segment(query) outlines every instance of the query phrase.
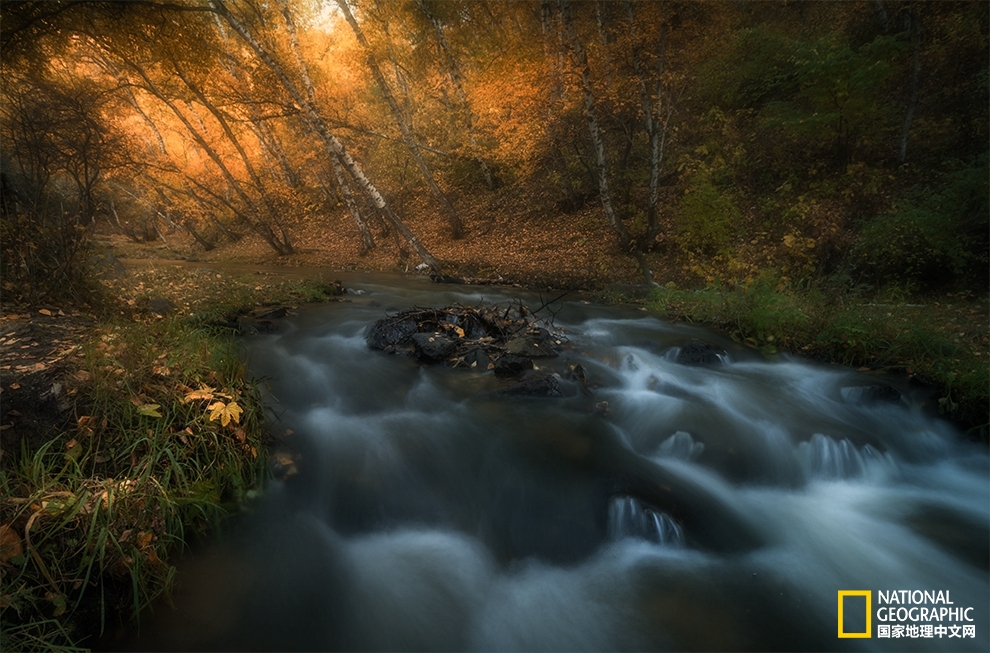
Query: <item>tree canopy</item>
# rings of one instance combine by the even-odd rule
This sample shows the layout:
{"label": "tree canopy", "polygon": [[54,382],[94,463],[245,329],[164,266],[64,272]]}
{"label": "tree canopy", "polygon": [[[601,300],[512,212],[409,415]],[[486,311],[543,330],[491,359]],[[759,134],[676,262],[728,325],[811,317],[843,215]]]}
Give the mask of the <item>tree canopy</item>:
{"label": "tree canopy", "polygon": [[[479,229],[460,215],[473,196],[511,191],[526,197],[552,230],[554,218],[594,204],[615,238],[599,245],[634,255],[649,282],[657,260],[671,261],[702,278],[750,276],[765,264],[803,275],[845,273],[872,283],[987,284],[988,17],[980,2],[922,3],[909,1],[760,3],[530,0],[509,2],[341,0],[145,0],[130,2],[60,1],[2,3],[2,60],[3,282],[7,291],[39,295],[68,289],[88,233],[102,222],[137,239],[161,237],[164,229],[184,228],[205,248],[250,234],[283,256],[294,252],[293,229],[328,213],[346,210],[364,252],[394,240],[400,256],[408,246],[437,273],[444,266],[429,250],[437,239],[456,239]],[[431,214],[412,225],[402,207],[407,197],[423,198]]]}

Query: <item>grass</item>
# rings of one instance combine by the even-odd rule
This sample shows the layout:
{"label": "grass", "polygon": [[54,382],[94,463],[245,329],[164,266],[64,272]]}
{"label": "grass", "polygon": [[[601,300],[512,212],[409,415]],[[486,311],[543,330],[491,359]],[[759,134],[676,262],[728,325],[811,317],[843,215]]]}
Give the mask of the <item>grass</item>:
{"label": "grass", "polygon": [[[82,345],[71,380],[78,418],[75,428],[31,451],[26,444],[0,467],[0,568],[4,577],[0,593],[0,651],[77,650],[103,633],[135,620],[157,601],[167,600],[175,582],[174,560],[194,539],[216,533],[222,519],[246,507],[266,476],[265,436],[260,395],[239,361],[231,316],[260,304],[325,299],[336,292],[332,285],[318,282],[276,282],[259,285],[255,279],[195,278],[185,270],[143,270],[117,289],[125,299],[106,313],[97,330]],[[140,309],[146,297],[164,294],[179,308],[170,316],[160,317]]]}
{"label": "grass", "polygon": [[990,398],[990,350],[986,328],[987,300],[961,296],[950,305],[938,300],[916,305],[888,293],[865,294],[822,285],[798,287],[784,279],[767,274],[749,282],[725,287],[716,282],[700,290],[682,290],[671,284],[654,290],[648,302],[651,310],[671,319],[685,319],[729,332],[732,337],[772,357],[783,351],[852,366],[914,375],[936,391],[940,413],[959,424],[971,438],[987,441]]}

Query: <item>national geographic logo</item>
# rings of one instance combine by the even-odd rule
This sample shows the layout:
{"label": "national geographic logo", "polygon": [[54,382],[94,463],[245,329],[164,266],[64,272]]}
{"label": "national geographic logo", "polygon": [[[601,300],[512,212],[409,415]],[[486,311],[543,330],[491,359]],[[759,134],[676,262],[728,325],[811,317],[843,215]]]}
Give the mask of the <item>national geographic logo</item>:
{"label": "national geographic logo", "polygon": [[[838,595],[838,638],[872,638],[871,619],[872,592],[868,590],[839,590]],[[859,602],[858,597],[865,599],[865,609],[861,611],[857,609]],[[847,617],[846,598],[853,598],[849,602],[849,612]],[[860,624],[855,621],[866,622],[859,631]],[[859,615],[864,615],[866,619],[859,619]],[[847,626],[856,630],[847,631]]]}
{"label": "national geographic logo", "polygon": [[[876,638],[960,639],[976,637],[972,614],[974,608],[955,606],[948,591],[896,590],[881,590],[876,593],[878,607],[875,614],[877,623]],[[873,638],[873,590],[839,590],[837,609],[838,638]]]}

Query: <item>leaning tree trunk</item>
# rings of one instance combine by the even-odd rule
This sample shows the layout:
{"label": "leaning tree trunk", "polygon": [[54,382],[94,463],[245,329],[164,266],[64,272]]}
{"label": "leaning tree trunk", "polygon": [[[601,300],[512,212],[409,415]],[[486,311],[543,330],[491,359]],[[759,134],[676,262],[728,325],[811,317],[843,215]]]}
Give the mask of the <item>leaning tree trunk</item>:
{"label": "leaning tree trunk", "polygon": [[333,157],[331,161],[335,176],[348,209],[358,228],[362,242],[362,255],[375,248],[375,243],[370,230],[366,222],[361,215],[359,208],[351,192],[342,167],[337,157]]}
{"label": "leaning tree trunk", "polygon": [[343,145],[330,131],[315,105],[306,98],[287,75],[284,70],[254,37],[229,11],[221,0],[211,0],[212,5],[220,16],[234,29],[278,79],[283,88],[302,110],[312,129],[317,133],[329,155],[338,157],[340,162],[382,213],[386,219],[417,253],[424,262],[437,274],[442,274],[442,267],[439,261],[426,249],[415,235],[394,212],[377,189],[346,150]]}
{"label": "leaning tree trunk", "polygon": [[247,172],[263,201],[270,222],[274,224],[279,230],[281,248],[290,255],[293,251],[290,235],[278,215],[278,212],[271,201],[259,176],[239,140],[230,127],[226,118],[187,75],[174,58],[171,62],[176,72],[179,77],[214,117],[228,139],[238,153]]}
{"label": "leaning tree trunk", "polygon": [[382,72],[377,60],[363,31],[351,12],[346,0],[335,0],[366,54],[366,60],[374,78],[398,126],[413,159],[419,168],[429,188],[440,204],[442,211],[451,231],[452,237],[456,239],[463,237],[463,225],[449,200],[439,187],[430,169],[422,155],[421,150]]}
{"label": "leaning tree trunk", "polygon": [[[142,68],[135,63],[124,60],[144,80],[147,89],[166,105],[183,124],[196,142],[218,168],[228,184],[241,199],[251,212],[257,216],[261,213],[228,168],[221,157],[189,120],[181,110],[167,97],[158,88]],[[283,255],[291,253],[273,232],[268,224],[261,220],[252,220],[243,214],[239,214],[250,228],[260,235],[278,254]]]}
{"label": "leaning tree trunk", "polygon": [[[335,177],[349,211],[358,229],[362,243],[362,255],[375,248],[375,243],[369,227],[361,215],[359,207],[352,194],[339,156],[331,156],[331,163]],[[286,24],[289,37],[291,50],[305,90],[307,99],[311,106],[316,106],[315,89],[306,64],[301,55],[297,31],[287,0],[279,0],[278,4]]]}

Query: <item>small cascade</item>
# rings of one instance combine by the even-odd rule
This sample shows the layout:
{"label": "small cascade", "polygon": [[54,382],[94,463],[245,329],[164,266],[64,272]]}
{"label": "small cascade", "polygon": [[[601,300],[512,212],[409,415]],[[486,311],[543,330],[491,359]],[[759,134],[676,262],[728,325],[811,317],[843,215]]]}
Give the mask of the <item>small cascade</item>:
{"label": "small cascade", "polygon": [[798,445],[798,453],[801,464],[810,477],[825,479],[839,479],[861,477],[876,469],[889,468],[893,466],[893,461],[889,454],[882,453],[868,444],[859,449],[847,439],[837,440],[816,432],[811,439]]}
{"label": "small cascade", "polygon": [[694,441],[693,437],[689,433],[682,431],[677,431],[660,444],[657,451],[658,456],[664,458],[672,458],[685,461],[691,461],[697,459],[704,451],[704,443]]}
{"label": "small cascade", "polygon": [[629,537],[644,539],[648,541],[667,546],[679,547],[683,545],[684,539],[681,527],[665,513],[643,505],[640,501],[631,496],[612,497],[609,506],[608,537],[611,541]]}

